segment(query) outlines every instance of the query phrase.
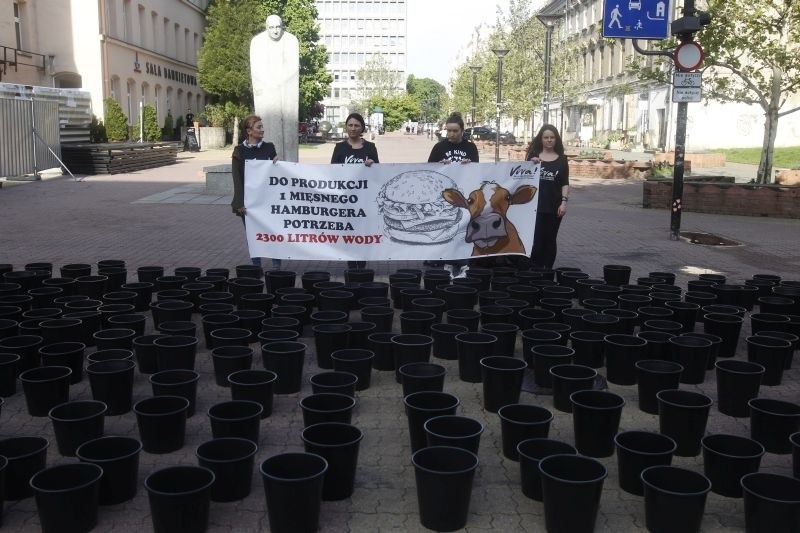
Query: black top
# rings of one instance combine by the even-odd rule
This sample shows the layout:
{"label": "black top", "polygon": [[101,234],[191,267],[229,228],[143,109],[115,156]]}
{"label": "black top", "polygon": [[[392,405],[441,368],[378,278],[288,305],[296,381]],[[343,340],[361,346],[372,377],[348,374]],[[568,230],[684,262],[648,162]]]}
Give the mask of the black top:
{"label": "black top", "polygon": [[470,141],[463,140],[458,143],[453,143],[446,139],[439,142],[433,147],[427,162],[439,162],[447,158],[452,162],[459,162],[465,159],[468,159],[473,162],[479,162],[479,157],[478,150],[475,144]]}
{"label": "black top", "polygon": [[367,157],[376,163],[380,163],[375,143],[363,140],[363,146],[358,149],[353,148],[347,140],[336,143],[331,158],[331,164],[363,164]]}
{"label": "black top", "polygon": [[232,173],[234,189],[234,195],[231,203],[232,211],[237,214],[237,210],[244,207],[244,172],[245,160],[257,159],[262,160],[271,160],[277,155],[275,145],[270,142],[262,142],[260,146],[247,146],[243,144],[237,145],[234,149],[232,156]]}
{"label": "black top", "polygon": [[559,156],[555,161],[542,161],[541,166],[540,183],[538,203],[538,212],[554,214],[557,213],[558,208],[561,203],[562,192],[561,190],[564,185],[569,185],[569,170],[566,156]]}

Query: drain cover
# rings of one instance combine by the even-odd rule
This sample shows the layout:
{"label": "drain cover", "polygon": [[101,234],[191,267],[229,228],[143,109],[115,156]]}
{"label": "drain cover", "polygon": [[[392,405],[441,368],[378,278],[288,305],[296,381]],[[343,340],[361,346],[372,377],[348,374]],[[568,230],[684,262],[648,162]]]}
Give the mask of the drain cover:
{"label": "drain cover", "polygon": [[730,239],[709,233],[699,232],[681,232],[680,236],[684,239],[693,244],[696,244],[712,246],[740,246],[741,243]]}

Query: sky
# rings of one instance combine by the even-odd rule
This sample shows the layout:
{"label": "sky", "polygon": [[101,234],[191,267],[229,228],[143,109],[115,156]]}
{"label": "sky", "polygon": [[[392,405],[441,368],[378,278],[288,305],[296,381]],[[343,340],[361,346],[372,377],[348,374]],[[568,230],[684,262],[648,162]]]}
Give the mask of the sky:
{"label": "sky", "polygon": [[407,72],[419,78],[433,78],[447,87],[451,73],[460,50],[470,42],[471,33],[476,26],[483,22],[491,26],[495,23],[497,6],[507,13],[510,0],[408,0],[407,7]]}

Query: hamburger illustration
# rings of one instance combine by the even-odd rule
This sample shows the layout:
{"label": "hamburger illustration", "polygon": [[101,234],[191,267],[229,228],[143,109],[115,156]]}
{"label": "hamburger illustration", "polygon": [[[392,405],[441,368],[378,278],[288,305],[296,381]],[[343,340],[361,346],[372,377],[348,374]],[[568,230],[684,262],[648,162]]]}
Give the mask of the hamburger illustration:
{"label": "hamburger illustration", "polygon": [[377,197],[377,202],[384,219],[385,233],[394,240],[402,242],[424,244],[435,244],[449,241],[459,232],[462,215],[462,210],[446,202],[441,193],[448,188],[457,188],[456,184],[451,178],[436,172],[425,170],[416,170],[402,173],[389,180],[383,187]]}

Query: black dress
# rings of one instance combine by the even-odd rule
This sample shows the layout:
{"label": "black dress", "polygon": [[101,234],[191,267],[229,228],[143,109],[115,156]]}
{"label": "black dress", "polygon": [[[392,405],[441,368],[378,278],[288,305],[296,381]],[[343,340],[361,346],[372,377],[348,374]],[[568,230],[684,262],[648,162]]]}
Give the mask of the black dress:
{"label": "black dress", "polygon": [[536,224],[531,260],[536,268],[552,269],[557,255],[557,236],[561,221],[557,215],[558,209],[562,201],[562,187],[569,184],[569,169],[566,157],[562,155],[553,161],[542,161]]}

